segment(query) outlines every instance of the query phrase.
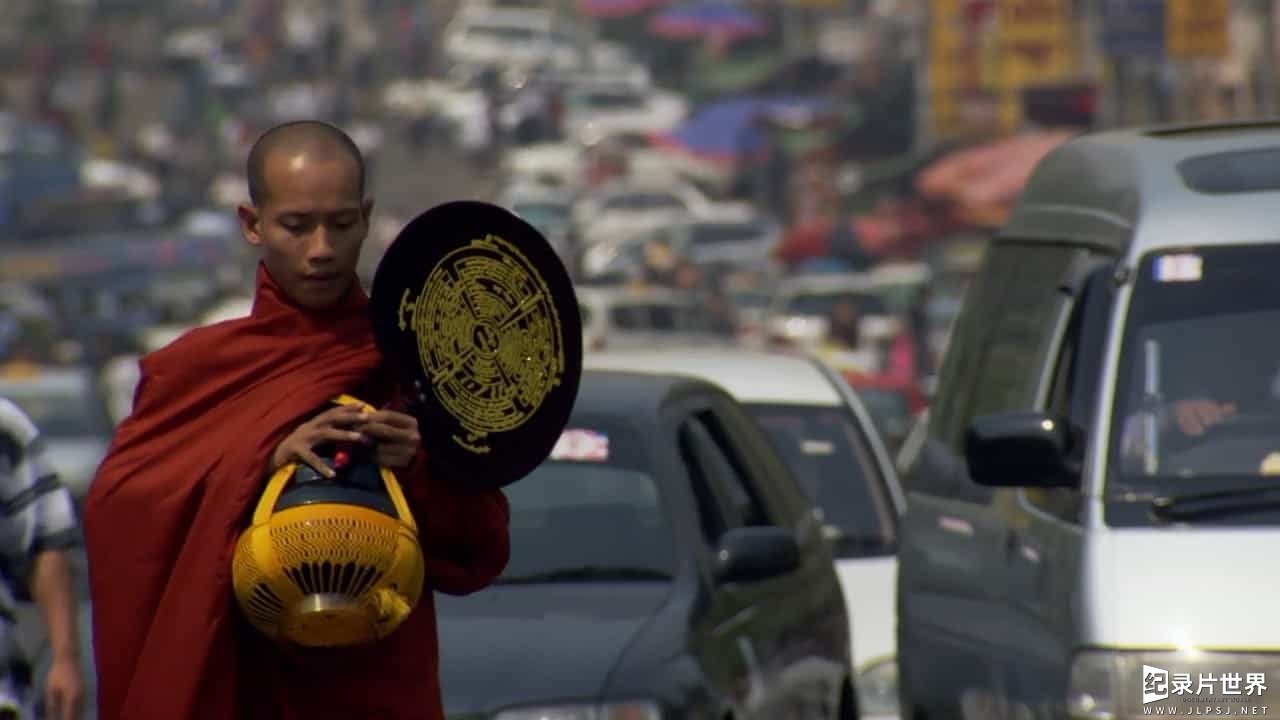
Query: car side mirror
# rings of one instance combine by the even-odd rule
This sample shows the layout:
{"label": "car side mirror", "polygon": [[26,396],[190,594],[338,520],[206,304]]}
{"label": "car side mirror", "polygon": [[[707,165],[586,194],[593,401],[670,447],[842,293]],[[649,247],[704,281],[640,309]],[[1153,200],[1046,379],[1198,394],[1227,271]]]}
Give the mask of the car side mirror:
{"label": "car side mirror", "polygon": [[975,483],[990,487],[1035,487],[1040,488],[1079,487],[1080,467],[1071,457],[1077,434],[1069,423],[1040,411],[1003,413],[981,416],[972,421],[965,438],[965,452],[970,477]]}
{"label": "car side mirror", "polygon": [[716,555],[715,579],[721,583],[748,583],[769,579],[795,571],[801,566],[800,548],[791,531],[785,528],[769,526],[737,528],[726,532],[721,539]]}

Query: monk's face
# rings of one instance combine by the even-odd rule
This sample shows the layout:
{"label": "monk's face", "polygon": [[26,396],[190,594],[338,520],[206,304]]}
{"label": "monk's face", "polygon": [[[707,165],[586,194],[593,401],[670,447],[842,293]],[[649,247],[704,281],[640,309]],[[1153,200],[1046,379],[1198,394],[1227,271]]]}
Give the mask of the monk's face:
{"label": "monk's face", "polygon": [[372,201],[362,198],[359,171],[354,162],[339,153],[324,154],[278,151],[266,159],[263,175],[268,193],[260,206],[241,207],[240,214],[243,231],[249,243],[261,249],[263,261],[271,276],[292,301],[306,308],[321,309],[337,304],[356,280],[355,273],[363,242],[368,232]]}

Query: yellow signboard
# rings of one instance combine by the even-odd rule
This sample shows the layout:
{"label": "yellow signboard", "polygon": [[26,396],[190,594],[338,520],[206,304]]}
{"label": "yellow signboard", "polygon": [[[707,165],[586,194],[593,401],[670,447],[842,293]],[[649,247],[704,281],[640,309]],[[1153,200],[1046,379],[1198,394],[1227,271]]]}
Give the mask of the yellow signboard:
{"label": "yellow signboard", "polygon": [[1077,37],[1079,30],[1073,15],[1073,0],[1000,0],[998,17],[999,53],[994,84],[1007,89],[1022,88],[1055,83],[1076,79],[1080,71]]}
{"label": "yellow signboard", "polygon": [[1166,0],[1166,43],[1168,55],[1177,58],[1225,58],[1229,52],[1230,0]]}

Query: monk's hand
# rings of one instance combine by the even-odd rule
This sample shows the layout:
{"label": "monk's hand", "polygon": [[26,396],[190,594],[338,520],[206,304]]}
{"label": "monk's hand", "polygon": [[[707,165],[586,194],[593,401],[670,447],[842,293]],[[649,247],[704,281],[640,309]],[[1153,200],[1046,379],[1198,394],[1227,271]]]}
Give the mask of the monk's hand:
{"label": "monk's hand", "polygon": [[392,468],[405,468],[410,465],[420,448],[421,439],[416,418],[407,414],[390,410],[381,410],[365,415],[363,424],[358,428],[373,446],[374,460],[380,465]]}
{"label": "monk's hand", "polygon": [[358,406],[340,406],[323,412],[297,428],[274,451],[271,462],[272,472],[291,462],[303,462],[326,478],[333,478],[335,473],[314,451],[315,447],[328,443],[341,442],[363,442],[366,438],[357,430],[372,414],[364,412]]}
{"label": "monk's hand", "polygon": [[45,717],[51,720],[80,720],[84,704],[84,684],[77,660],[73,658],[55,658],[47,674],[44,697]]}

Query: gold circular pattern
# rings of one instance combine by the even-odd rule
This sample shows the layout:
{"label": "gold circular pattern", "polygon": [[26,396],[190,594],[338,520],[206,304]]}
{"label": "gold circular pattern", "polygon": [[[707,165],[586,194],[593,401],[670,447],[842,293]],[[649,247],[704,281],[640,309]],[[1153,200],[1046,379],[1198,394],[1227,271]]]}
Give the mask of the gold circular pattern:
{"label": "gold circular pattern", "polygon": [[489,449],[475,442],[490,434],[510,431],[524,424],[560,382],[565,366],[561,323],[547,283],[518,248],[498,236],[490,235],[447,253],[428,276],[414,305],[412,327],[416,335],[419,361],[441,405],[469,433],[466,438],[454,437],[461,446],[479,454]]}

